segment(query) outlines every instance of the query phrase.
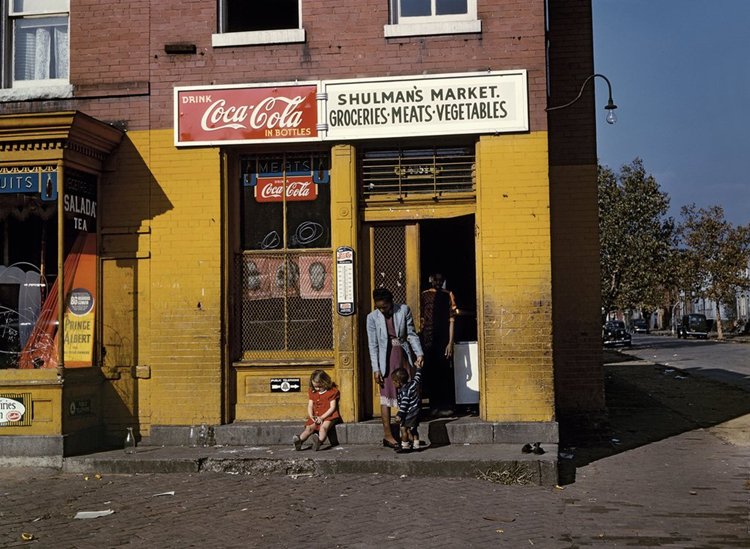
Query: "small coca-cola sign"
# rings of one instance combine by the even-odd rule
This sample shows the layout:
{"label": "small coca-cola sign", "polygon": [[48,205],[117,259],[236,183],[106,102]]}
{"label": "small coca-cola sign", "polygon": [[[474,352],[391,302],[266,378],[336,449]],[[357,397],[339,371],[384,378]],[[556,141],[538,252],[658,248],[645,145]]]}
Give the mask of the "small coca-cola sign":
{"label": "small coca-cola sign", "polygon": [[[317,186],[313,182],[311,176],[287,177],[286,186],[286,201],[309,201],[314,200],[318,197]],[[275,177],[266,178],[262,177],[258,177],[255,189],[255,197],[257,202],[279,202],[283,200],[284,186],[284,182],[283,178]]]}
{"label": "small coca-cola sign", "polygon": [[270,87],[237,86],[233,87],[178,88],[175,92],[175,140],[177,145],[202,145],[220,142],[227,143],[318,140],[317,125],[318,112],[317,105],[317,84],[307,85],[277,85]]}

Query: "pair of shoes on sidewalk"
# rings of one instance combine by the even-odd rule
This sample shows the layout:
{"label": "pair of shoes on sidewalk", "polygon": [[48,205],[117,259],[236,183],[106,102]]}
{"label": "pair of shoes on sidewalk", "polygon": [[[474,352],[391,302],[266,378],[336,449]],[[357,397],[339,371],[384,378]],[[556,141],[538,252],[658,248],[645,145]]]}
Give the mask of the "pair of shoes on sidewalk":
{"label": "pair of shoes on sidewalk", "polygon": [[545,450],[541,448],[541,442],[537,442],[532,445],[528,443],[523,446],[521,451],[524,453],[532,453],[538,455],[544,454]]}
{"label": "pair of shoes on sidewalk", "polygon": [[[321,445],[320,439],[317,433],[313,433],[310,437],[311,442],[313,451],[318,451]],[[295,451],[301,451],[303,442],[299,435],[293,435],[293,443]]]}

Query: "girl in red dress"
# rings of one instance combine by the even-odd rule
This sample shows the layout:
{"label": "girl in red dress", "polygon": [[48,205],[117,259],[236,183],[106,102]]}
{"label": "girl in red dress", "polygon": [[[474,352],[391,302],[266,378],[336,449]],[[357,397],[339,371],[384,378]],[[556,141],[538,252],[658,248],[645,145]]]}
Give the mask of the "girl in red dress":
{"label": "girl in red dress", "polygon": [[326,440],[329,429],[336,422],[340,421],[341,417],[338,411],[339,392],[329,375],[323,370],[315,370],[311,375],[309,384],[308,397],[308,416],[304,429],[300,434],[293,437],[294,450],[300,451],[304,441],[310,438],[314,452],[318,450],[322,442]]}

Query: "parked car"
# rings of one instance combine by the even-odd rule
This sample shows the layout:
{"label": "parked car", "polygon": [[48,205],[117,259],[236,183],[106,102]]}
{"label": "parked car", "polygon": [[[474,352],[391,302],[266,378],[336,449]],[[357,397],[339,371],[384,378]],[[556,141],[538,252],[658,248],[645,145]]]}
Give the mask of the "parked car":
{"label": "parked car", "polygon": [[633,333],[643,333],[647,334],[651,332],[650,331],[647,321],[644,319],[637,319],[633,321]]}
{"label": "parked car", "polygon": [[704,314],[697,314],[693,314],[683,315],[679,321],[676,331],[678,338],[686,338],[690,336],[703,339],[707,339],[709,330],[708,322]]}
{"label": "parked car", "polygon": [[612,320],[606,322],[603,328],[603,343],[605,347],[626,346],[631,346],[631,336],[626,327],[623,321]]}

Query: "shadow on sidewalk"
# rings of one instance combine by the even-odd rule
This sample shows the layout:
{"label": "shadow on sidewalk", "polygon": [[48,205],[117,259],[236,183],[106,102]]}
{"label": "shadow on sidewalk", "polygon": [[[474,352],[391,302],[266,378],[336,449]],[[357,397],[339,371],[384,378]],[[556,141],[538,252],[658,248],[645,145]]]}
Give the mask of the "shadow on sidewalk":
{"label": "shadow on sidewalk", "polygon": [[695,429],[712,427],[750,413],[750,399],[747,391],[731,385],[692,375],[687,371],[648,362],[612,351],[605,351],[604,361],[605,389],[607,416],[594,423],[575,420],[560,420],[561,435],[559,469],[561,485],[575,482],[575,470],[594,461]]}

